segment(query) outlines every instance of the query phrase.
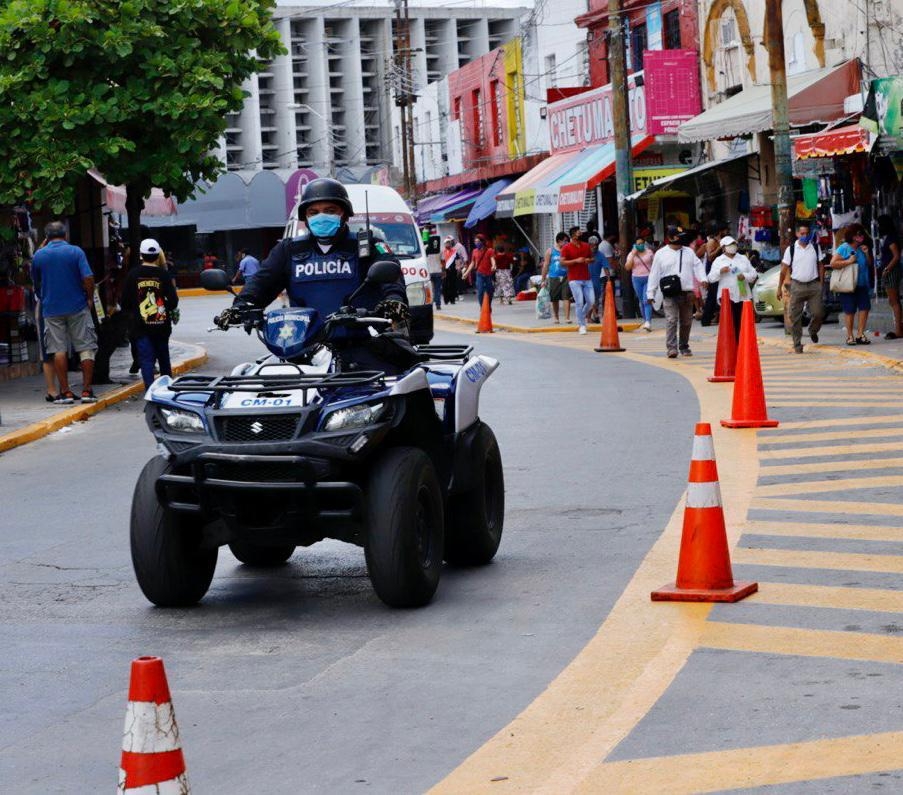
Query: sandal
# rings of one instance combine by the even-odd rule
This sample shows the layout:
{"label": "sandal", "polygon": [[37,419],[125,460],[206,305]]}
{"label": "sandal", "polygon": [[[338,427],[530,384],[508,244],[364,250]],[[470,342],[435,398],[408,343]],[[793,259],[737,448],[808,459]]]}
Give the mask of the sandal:
{"label": "sandal", "polygon": [[851,346],[855,345],[856,343],[855,339],[852,337],[848,337],[846,341],[846,345]]}
{"label": "sandal", "polygon": [[868,345],[872,343],[866,336],[860,336],[855,339],[855,344],[860,345]]}
{"label": "sandal", "polygon": [[73,404],[75,400],[74,394],[70,391],[67,391],[60,394],[54,398],[53,403],[59,405],[66,405]]}
{"label": "sandal", "polygon": [[56,396],[48,392],[45,396],[45,402],[50,403],[54,403],[56,399]]}
{"label": "sandal", "polygon": [[886,341],[887,340],[893,340],[898,339],[898,335],[897,335],[893,332],[888,332],[885,336]]}

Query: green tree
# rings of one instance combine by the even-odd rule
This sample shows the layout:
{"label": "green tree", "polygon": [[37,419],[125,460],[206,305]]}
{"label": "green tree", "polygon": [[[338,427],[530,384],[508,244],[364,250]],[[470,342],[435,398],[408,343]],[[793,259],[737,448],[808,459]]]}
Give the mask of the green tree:
{"label": "green tree", "polygon": [[215,179],[224,167],[211,153],[224,131],[226,114],[240,109],[245,95],[240,85],[268,60],[284,51],[270,17],[276,0],[6,0],[0,12],[0,198],[0,204],[30,199],[36,206],[59,214],[73,208],[76,184],[89,167],[96,167],[114,184],[125,184],[132,253],[136,255],[140,212],[153,185],[183,201],[192,195],[199,179]]}

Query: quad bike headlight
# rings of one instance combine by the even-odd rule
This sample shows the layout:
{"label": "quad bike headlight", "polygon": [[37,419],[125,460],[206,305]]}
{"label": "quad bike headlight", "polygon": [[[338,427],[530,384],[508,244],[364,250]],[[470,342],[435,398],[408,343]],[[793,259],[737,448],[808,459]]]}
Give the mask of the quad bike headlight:
{"label": "quad bike headlight", "polygon": [[329,414],[324,424],[324,431],[334,431],[364,427],[377,421],[384,413],[386,406],[382,403],[362,404],[336,410]]}
{"label": "quad bike headlight", "polygon": [[201,418],[197,413],[177,409],[161,408],[161,413],[164,423],[169,431],[180,433],[205,433],[205,427]]}

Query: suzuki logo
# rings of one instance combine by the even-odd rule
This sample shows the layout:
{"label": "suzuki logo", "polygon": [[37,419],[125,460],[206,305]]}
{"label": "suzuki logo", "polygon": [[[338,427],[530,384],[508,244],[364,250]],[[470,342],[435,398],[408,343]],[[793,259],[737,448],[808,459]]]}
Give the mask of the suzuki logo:
{"label": "suzuki logo", "polygon": [[256,421],[250,425],[250,430],[255,434],[259,434],[263,430],[264,426],[258,421]]}

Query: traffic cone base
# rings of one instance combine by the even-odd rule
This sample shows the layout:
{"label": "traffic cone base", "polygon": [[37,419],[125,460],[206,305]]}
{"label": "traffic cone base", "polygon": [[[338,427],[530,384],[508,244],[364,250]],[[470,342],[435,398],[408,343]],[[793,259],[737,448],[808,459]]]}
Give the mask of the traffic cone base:
{"label": "traffic cone base", "polygon": [[491,315],[491,310],[490,297],[488,293],[484,293],[479,320],[475,333],[494,333]]}
{"label": "traffic cone base", "polygon": [[710,423],[698,423],[695,432],[683,523],[676,581],[651,592],[652,601],[735,602],[756,591],[758,587],[756,582],[735,582],[733,579]]}
{"label": "traffic cone base", "polygon": [[714,383],[735,382],[735,376],[711,376],[706,379],[710,382]]}
{"label": "traffic cone base", "polygon": [[721,421],[721,426],[728,428],[767,428],[778,427],[780,421],[767,419],[761,420],[737,420],[727,419]]}
{"label": "traffic cone base", "polygon": [[617,323],[617,312],[615,304],[614,293],[611,280],[607,280],[605,291],[602,328],[599,346],[594,348],[594,352],[624,352],[624,348],[620,346],[618,332],[622,330]]}
{"label": "traffic cone base", "polygon": [[736,602],[758,591],[758,582],[735,582],[732,588],[724,589],[692,589],[678,588],[675,582],[650,593],[653,601],[678,601],[701,602]]}

